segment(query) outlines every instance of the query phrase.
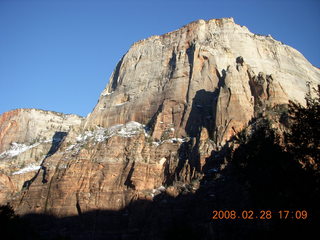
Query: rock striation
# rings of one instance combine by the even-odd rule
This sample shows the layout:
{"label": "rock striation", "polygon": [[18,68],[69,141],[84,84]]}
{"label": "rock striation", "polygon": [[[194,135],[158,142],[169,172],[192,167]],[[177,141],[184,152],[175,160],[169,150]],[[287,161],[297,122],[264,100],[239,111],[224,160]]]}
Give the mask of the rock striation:
{"label": "rock striation", "polygon": [[17,109],[0,115],[0,199],[0,203],[6,203],[12,194],[20,191],[26,181],[32,179],[44,159],[55,151],[55,146],[58,147],[58,143],[70,132],[77,132],[83,119],[75,115],[69,115],[53,112],[34,109]]}
{"label": "rock striation", "polygon": [[[117,66],[91,115],[85,120],[85,128],[96,126],[107,127],[132,120],[145,124],[154,126],[153,137],[160,139],[162,135],[170,128],[175,128],[174,137],[193,136],[199,130],[187,123],[194,121],[193,105],[203,108],[201,117],[202,125],[214,126],[216,112],[215,105],[222,86],[222,96],[227,88],[233,89],[231,94],[239,96],[239,104],[246,108],[250,103],[250,98],[257,92],[251,92],[250,87],[255,87],[258,79],[265,81],[263,98],[267,97],[267,80],[264,76],[271,75],[275,85],[269,89],[269,101],[273,104],[287,103],[289,99],[303,102],[307,81],[317,83],[319,79],[319,69],[314,67],[296,50],[275,40],[270,36],[262,36],[251,33],[246,27],[235,24],[232,18],[208,20],[200,20],[189,24],[176,31],[160,36],[154,36],[134,44],[121,60]],[[246,123],[250,114],[242,120]],[[243,109],[245,113],[248,109]]]}
{"label": "rock striation", "polygon": [[[302,103],[309,84],[315,85],[320,83],[320,70],[312,65],[296,50],[268,36],[263,36],[251,33],[246,27],[236,24],[231,17],[206,21],[200,20],[191,23],[178,30],[159,36],[153,36],[134,44],[118,63],[106,87],[102,92],[98,102],[90,115],[84,119],[71,115],[58,115],[54,113],[35,110],[17,110],[2,114],[0,120],[0,196],[0,202],[10,201],[19,214],[36,213],[45,213],[59,216],[80,215],[85,212],[99,209],[120,210],[139,199],[151,201],[162,191],[174,197],[183,193],[188,185],[190,191],[196,191],[203,173],[204,166],[214,151],[224,146],[233,135],[248,125],[250,120],[267,109],[278,105],[287,104],[290,99]],[[24,162],[29,165],[19,168],[13,164]],[[20,149],[19,153],[13,157],[14,149]]]}

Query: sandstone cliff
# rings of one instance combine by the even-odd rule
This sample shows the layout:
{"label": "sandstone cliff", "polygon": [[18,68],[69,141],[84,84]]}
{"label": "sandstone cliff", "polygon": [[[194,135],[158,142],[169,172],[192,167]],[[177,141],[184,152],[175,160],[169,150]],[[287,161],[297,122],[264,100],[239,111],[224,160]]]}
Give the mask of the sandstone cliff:
{"label": "sandstone cliff", "polygon": [[0,190],[0,202],[5,203],[11,198],[13,193],[19,192],[22,188],[25,182],[33,178],[44,159],[58,149],[60,142],[72,129],[74,133],[79,127],[83,119],[75,115],[66,115],[58,113],[33,109],[18,109],[0,115]]}
{"label": "sandstone cliff", "polygon": [[[109,127],[115,124],[121,124],[132,120],[152,126],[152,136],[158,139],[170,129],[174,129],[173,137],[195,136],[199,131],[198,127],[206,127],[212,135],[218,127],[216,139],[226,140],[232,127],[239,128],[247,122],[253,114],[254,96],[261,95],[264,99],[268,98],[271,105],[287,103],[288,98],[302,103],[307,90],[306,82],[319,83],[319,69],[314,67],[296,50],[275,40],[270,36],[262,36],[251,33],[246,27],[235,24],[232,18],[205,21],[201,20],[189,24],[176,31],[160,36],[154,36],[134,44],[118,64],[109,81],[108,85],[101,95],[98,104],[85,122],[85,127],[89,128],[94,126]],[[224,106],[230,94],[231,99],[227,109],[221,109],[216,109],[218,97]],[[249,85],[249,82],[258,82],[253,79],[260,79],[262,90],[254,89],[261,87],[256,84]],[[267,74],[273,76],[266,79]],[[234,109],[240,110],[235,113]],[[270,78],[273,82],[269,83]]]}
{"label": "sandstone cliff", "polygon": [[[196,191],[203,172],[203,167],[214,150],[220,149],[232,136],[246,126],[251,119],[265,110],[292,100],[302,103],[307,90],[307,83],[314,85],[320,83],[320,70],[314,67],[296,50],[268,36],[262,36],[251,33],[246,27],[238,25],[231,18],[208,20],[200,20],[189,24],[176,31],[160,36],[154,36],[136,43],[131,47],[118,64],[92,113],[83,121],[75,116],[58,115],[34,110],[19,110],[3,114],[0,118],[1,182],[2,203],[10,200],[18,213],[48,213],[58,216],[79,215],[90,210],[103,209],[119,210],[138,199],[151,201],[162,192],[174,197],[186,191]],[[32,167],[33,165],[10,167],[14,162],[37,165],[23,177],[18,177],[25,167]],[[16,148],[24,149],[19,155],[11,156]]]}

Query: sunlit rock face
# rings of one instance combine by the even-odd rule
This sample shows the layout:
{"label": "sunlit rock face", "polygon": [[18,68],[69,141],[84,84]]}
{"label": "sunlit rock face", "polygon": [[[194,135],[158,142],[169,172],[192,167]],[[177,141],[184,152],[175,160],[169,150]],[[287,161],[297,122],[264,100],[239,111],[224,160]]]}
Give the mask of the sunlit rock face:
{"label": "sunlit rock face", "polygon": [[[234,23],[232,18],[205,21],[201,20],[188,24],[180,29],[161,36],[154,36],[136,43],[131,47],[118,64],[92,113],[87,119],[85,125],[86,129],[98,125],[102,127],[108,127],[113,125],[130,121],[135,121],[153,126],[153,137],[160,139],[163,133],[174,127],[174,137],[195,136],[201,125],[209,129],[210,133],[219,127],[217,139],[224,140],[230,137],[232,127],[238,129],[250,119],[254,102],[254,96],[269,100],[270,104],[286,103],[289,99],[302,102],[307,91],[306,82],[319,83],[319,69],[314,67],[296,50],[274,39],[270,36],[262,36],[251,33],[247,28]],[[255,79],[260,79],[263,94],[261,93]],[[222,108],[216,109],[218,98]],[[235,109],[239,109],[239,115],[235,116]],[[267,82],[272,78],[272,83]]]}
{"label": "sunlit rock face", "polygon": [[75,115],[69,115],[53,112],[34,109],[17,109],[0,115],[0,203],[7,203],[13,195],[21,190],[25,182],[33,178],[39,169],[44,159],[53,152],[54,146],[58,147],[58,143],[69,134],[78,131],[83,118]]}
{"label": "sunlit rock face", "polygon": [[[139,199],[151,201],[160,193],[165,192],[174,198],[184,191],[196,191],[207,160],[215,150],[220,148],[235,134],[247,125],[251,119],[266,108],[288,103],[290,99],[302,103],[309,87],[320,83],[320,70],[309,63],[298,51],[275,40],[270,36],[262,36],[251,33],[247,28],[234,23],[232,18],[207,20],[201,20],[191,23],[178,30],[159,36],[154,36],[136,43],[131,47],[118,64],[92,113],[84,119],[71,115],[54,115],[33,110],[18,110],[0,115],[0,160],[2,175],[0,175],[0,202],[10,201],[18,213],[48,213],[60,216],[75,215],[98,209],[118,210]],[[22,158],[26,165],[18,167],[12,163],[22,163]]]}

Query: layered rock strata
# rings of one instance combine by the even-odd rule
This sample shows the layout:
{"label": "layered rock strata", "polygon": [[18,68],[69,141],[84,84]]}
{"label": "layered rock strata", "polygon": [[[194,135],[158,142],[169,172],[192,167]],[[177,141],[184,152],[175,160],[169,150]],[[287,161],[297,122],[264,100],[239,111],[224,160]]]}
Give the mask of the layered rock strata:
{"label": "layered rock strata", "polygon": [[[157,194],[164,192],[174,197],[180,194],[189,186],[188,191],[196,191],[205,165],[215,151],[221,147],[236,133],[246,126],[253,117],[262,112],[265,108],[287,103],[290,99],[302,103],[307,90],[307,83],[320,84],[320,70],[312,66],[298,51],[275,40],[270,36],[262,36],[251,33],[246,27],[235,24],[232,18],[208,20],[200,20],[189,24],[176,31],[159,36],[154,36],[134,44],[124,56],[118,64],[92,113],[81,124],[81,119],[72,117],[58,128],[60,133],[42,152],[47,152],[35,171],[24,182],[22,188],[12,194],[2,198],[12,203],[18,213],[48,213],[59,216],[78,215],[91,210],[106,209],[118,210],[139,199],[152,201]],[[35,143],[25,144],[35,137],[44,136],[43,143],[57,131],[31,130],[36,127],[21,118],[17,123],[1,120],[0,137],[1,148],[4,152],[2,162],[14,162],[6,155],[10,149],[10,143],[18,142],[29,147]],[[21,186],[21,180],[14,180],[17,174],[3,167],[2,186]],[[24,131],[9,130],[13,125],[23,126]],[[8,119],[11,113],[2,114],[0,119]]]}
{"label": "layered rock strata", "polygon": [[58,150],[60,142],[70,133],[72,134],[68,137],[74,138],[73,134],[78,131],[83,118],[75,115],[67,115],[59,113],[33,109],[18,109],[0,115],[0,199],[0,203],[6,203],[13,197],[14,193],[20,192],[26,182],[34,177],[36,173],[40,168],[42,163],[48,156],[53,154]]}

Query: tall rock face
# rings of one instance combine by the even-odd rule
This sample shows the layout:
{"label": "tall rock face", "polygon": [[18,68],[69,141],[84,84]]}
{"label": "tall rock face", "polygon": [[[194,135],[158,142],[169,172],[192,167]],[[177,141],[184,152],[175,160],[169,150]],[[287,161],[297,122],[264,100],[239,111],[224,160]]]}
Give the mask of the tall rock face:
{"label": "tall rock face", "polygon": [[[275,40],[270,36],[262,36],[251,33],[246,27],[235,24],[232,18],[206,21],[200,20],[187,25],[176,31],[160,36],[154,36],[142,41],[135,43],[120,61],[111,77],[108,85],[101,95],[98,103],[91,115],[87,119],[85,125],[87,129],[94,126],[109,127],[115,124],[122,124],[133,120],[153,127],[153,137],[160,139],[169,129],[174,128],[174,137],[194,136],[200,127],[205,126],[212,134],[218,126],[217,139],[226,139],[230,136],[229,132],[231,127],[240,128],[252,115],[252,110],[248,110],[254,103],[251,99],[254,95],[261,94],[254,91],[255,84],[248,84],[255,82],[252,78],[261,79],[267,75],[271,75],[274,83],[270,86],[268,98],[272,104],[286,103],[289,99],[303,102],[307,81],[319,83],[319,70],[311,65],[298,51]],[[224,105],[228,95],[227,90],[231,95],[231,105],[226,109],[216,109],[218,96]],[[243,113],[235,118],[227,112],[232,112],[239,104]],[[267,79],[264,79],[264,94],[267,94]],[[223,119],[216,119],[217,110],[221,114]],[[224,131],[228,135],[220,136]]]}
{"label": "tall rock face", "polygon": [[20,143],[35,142],[36,140],[51,141],[54,133],[59,132],[68,132],[74,127],[80,126],[82,118],[76,115],[69,115],[53,112],[34,109],[17,109],[0,115],[0,151],[1,153],[7,150],[12,146],[10,146],[13,142]]}
{"label": "tall rock face", "polygon": [[59,113],[33,109],[18,109],[0,115],[0,203],[6,203],[14,193],[19,192],[22,188],[25,182],[33,178],[44,159],[58,149],[60,142],[69,134],[78,130],[83,119],[75,115],[67,115]]}
{"label": "tall rock face", "polygon": [[[189,24],[176,31],[137,42],[131,47],[118,64],[92,113],[84,120],[74,116],[48,116],[36,110],[22,110],[6,113],[0,116],[0,161],[2,168],[0,192],[6,194],[2,198],[2,203],[9,200],[19,214],[36,213],[45,213],[59,216],[80,215],[91,210],[121,210],[137,200],[154,201],[157,195],[164,192],[174,198],[186,191],[193,192],[197,190],[205,167],[217,149],[224,145],[236,133],[249,124],[250,120],[268,108],[287,103],[292,100],[302,103],[309,86],[320,84],[320,70],[309,63],[298,51],[275,40],[270,36],[262,36],[251,33],[246,27],[235,24],[232,17],[207,21],[201,20]],[[8,154],[18,147],[34,151],[38,146],[40,154],[34,152],[17,154],[16,159],[33,159],[39,155],[37,165],[31,165],[33,160],[27,161],[27,166],[11,169],[10,164],[16,161]],[[30,175],[22,177],[25,172]],[[40,139],[32,142],[36,138]]]}

